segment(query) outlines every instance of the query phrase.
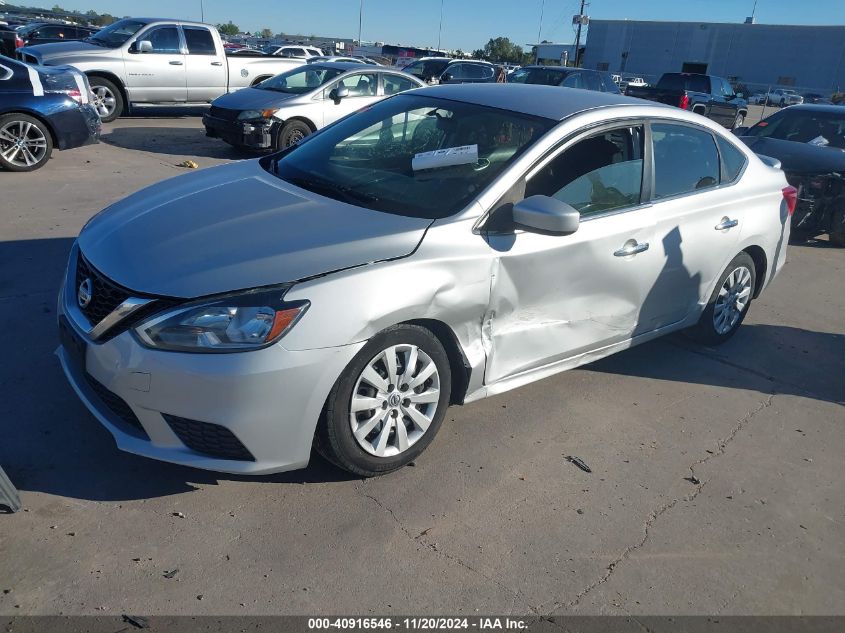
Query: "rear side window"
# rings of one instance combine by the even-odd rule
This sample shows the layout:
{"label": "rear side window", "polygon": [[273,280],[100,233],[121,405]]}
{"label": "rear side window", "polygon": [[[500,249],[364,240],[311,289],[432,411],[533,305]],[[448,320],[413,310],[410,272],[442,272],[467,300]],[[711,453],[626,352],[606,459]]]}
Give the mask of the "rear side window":
{"label": "rear side window", "polygon": [[602,91],[603,88],[598,73],[586,72],[582,73],[586,88],[590,90],[597,91]]}
{"label": "rear side window", "polygon": [[726,183],[734,182],[746,164],[746,158],[744,154],[730,142],[722,138],[717,136],[717,141],[719,148],[722,161],[721,164],[721,182]]}
{"label": "rear side window", "polygon": [[393,95],[419,86],[407,78],[398,75],[386,74],[383,77],[385,95]]}
{"label": "rear side window", "polygon": [[720,181],[720,169],[719,156],[713,136],[706,131],[682,125],[655,123],[651,125],[654,151],[655,199],[667,198],[717,186]]}
{"label": "rear side window", "polygon": [[192,27],[184,27],[183,31],[185,36],[189,54],[196,55],[216,55],[216,50],[214,41],[212,35],[208,29]]}

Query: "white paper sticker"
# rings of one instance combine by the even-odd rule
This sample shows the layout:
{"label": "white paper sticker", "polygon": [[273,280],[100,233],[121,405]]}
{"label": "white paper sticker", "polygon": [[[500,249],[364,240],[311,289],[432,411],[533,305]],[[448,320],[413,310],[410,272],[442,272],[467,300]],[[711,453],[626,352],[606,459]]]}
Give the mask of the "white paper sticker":
{"label": "white paper sticker", "polygon": [[416,154],[412,161],[412,170],[419,171],[468,164],[476,164],[478,161],[478,144],[470,145],[442,149]]}

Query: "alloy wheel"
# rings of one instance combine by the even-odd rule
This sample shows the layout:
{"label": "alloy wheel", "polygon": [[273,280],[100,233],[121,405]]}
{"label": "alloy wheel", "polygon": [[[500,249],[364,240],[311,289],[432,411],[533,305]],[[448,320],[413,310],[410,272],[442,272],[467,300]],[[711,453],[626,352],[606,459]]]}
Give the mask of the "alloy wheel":
{"label": "alloy wheel", "polygon": [[36,125],[28,121],[13,121],[5,124],[0,130],[0,154],[7,161],[16,166],[25,168],[34,166],[43,161],[48,152],[48,142],[42,130]]}
{"label": "alloy wheel", "polygon": [[116,98],[112,91],[106,86],[99,85],[92,87],[93,99],[93,104],[101,118],[107,118],[113,114],[115,110],[117,102]]}
{"label": "alloy wheel", "polygon": [[423,437],[434,419],[440,397],[440,376],[436,365],[430,356],[417,346],[409,344],[399,344],[385,349],[369,361],[359,376],[352,394],[349,419],[353,436],[360,447],[369,454],[379,457],[391,457],[405,452]]}
{"label": "alloy wheel", "polygon": [[725,280],[720,290],[714,306],[713,315],[714,328],[718,334],[723,335],[735,328],[748,304],[752,290],[751,284],[752,274],[748,267],[742,266],[733,270]]}

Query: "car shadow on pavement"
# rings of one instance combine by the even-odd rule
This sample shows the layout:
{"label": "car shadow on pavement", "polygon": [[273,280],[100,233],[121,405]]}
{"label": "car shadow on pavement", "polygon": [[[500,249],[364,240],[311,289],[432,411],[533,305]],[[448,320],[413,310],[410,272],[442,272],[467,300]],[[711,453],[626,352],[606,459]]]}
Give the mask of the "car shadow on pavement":
{"label": "car shadow on pavement", "polygon": [[58,344],[55,309],[57,294],[73,238],[0,241],[0,328],[11,335],[4,337],[3,361],[0,365],[0,463],[18,489],[97,501],[117,501],[167,496],[226,481],[251,481],[261,483],[290,484],[325,483],[356,479],[314,455],[308,468],[290,473],[250,477],[214,473],[157,462],[118,451],[111,436],[83,406],[66,380],[54,352]]}
{"label": "car shadow on pavement", "polygon": [[744,323],[729,341],[716,348],[700,345],[679,332],[584,366],[585,370],[642,377],[665,381],[708,385],[733,389],[752,390],[767,394],[785,394],[845,405],[845,335],[812,331],[783,325]]}
{"label": "car shadow on pavement", "polygon": [[207,137],[202,128],[197,128],[118,126],[106,131],[100,137],[101,142],[125,149],[174,156],[200,157],[230,160],[240,160],[260,157],[260,153],[235,148],[221,140]]}

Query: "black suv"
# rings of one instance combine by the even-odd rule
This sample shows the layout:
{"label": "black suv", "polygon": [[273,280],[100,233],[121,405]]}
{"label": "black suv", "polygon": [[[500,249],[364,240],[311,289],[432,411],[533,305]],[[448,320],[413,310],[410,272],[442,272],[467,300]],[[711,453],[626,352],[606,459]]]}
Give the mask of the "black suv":
{"label": "black suv", "polygon": [[507,83],[517,83],[546,85],[577,88],[618,94],[620,90],[609,73],[580,68],[533,65],[520,68],[512,72],[507,78]]}
{"label": "black suv", "polygon": [[98,28],[82,27],[84,26],[49,23],[33,23],[15,30],[7,31],[0,31],[0,54],[10,57],[14,57],[16,49],[25,46],[47,43],[82,40],[97,32]]}
{"label": "black suv", "polygon": [[451,84],[468,83],[492,83],[496,81],[497,69],[493,64],[484,61],[443,58],[423,58],[405,66],[402,70],[417,77],[427,83]]}

